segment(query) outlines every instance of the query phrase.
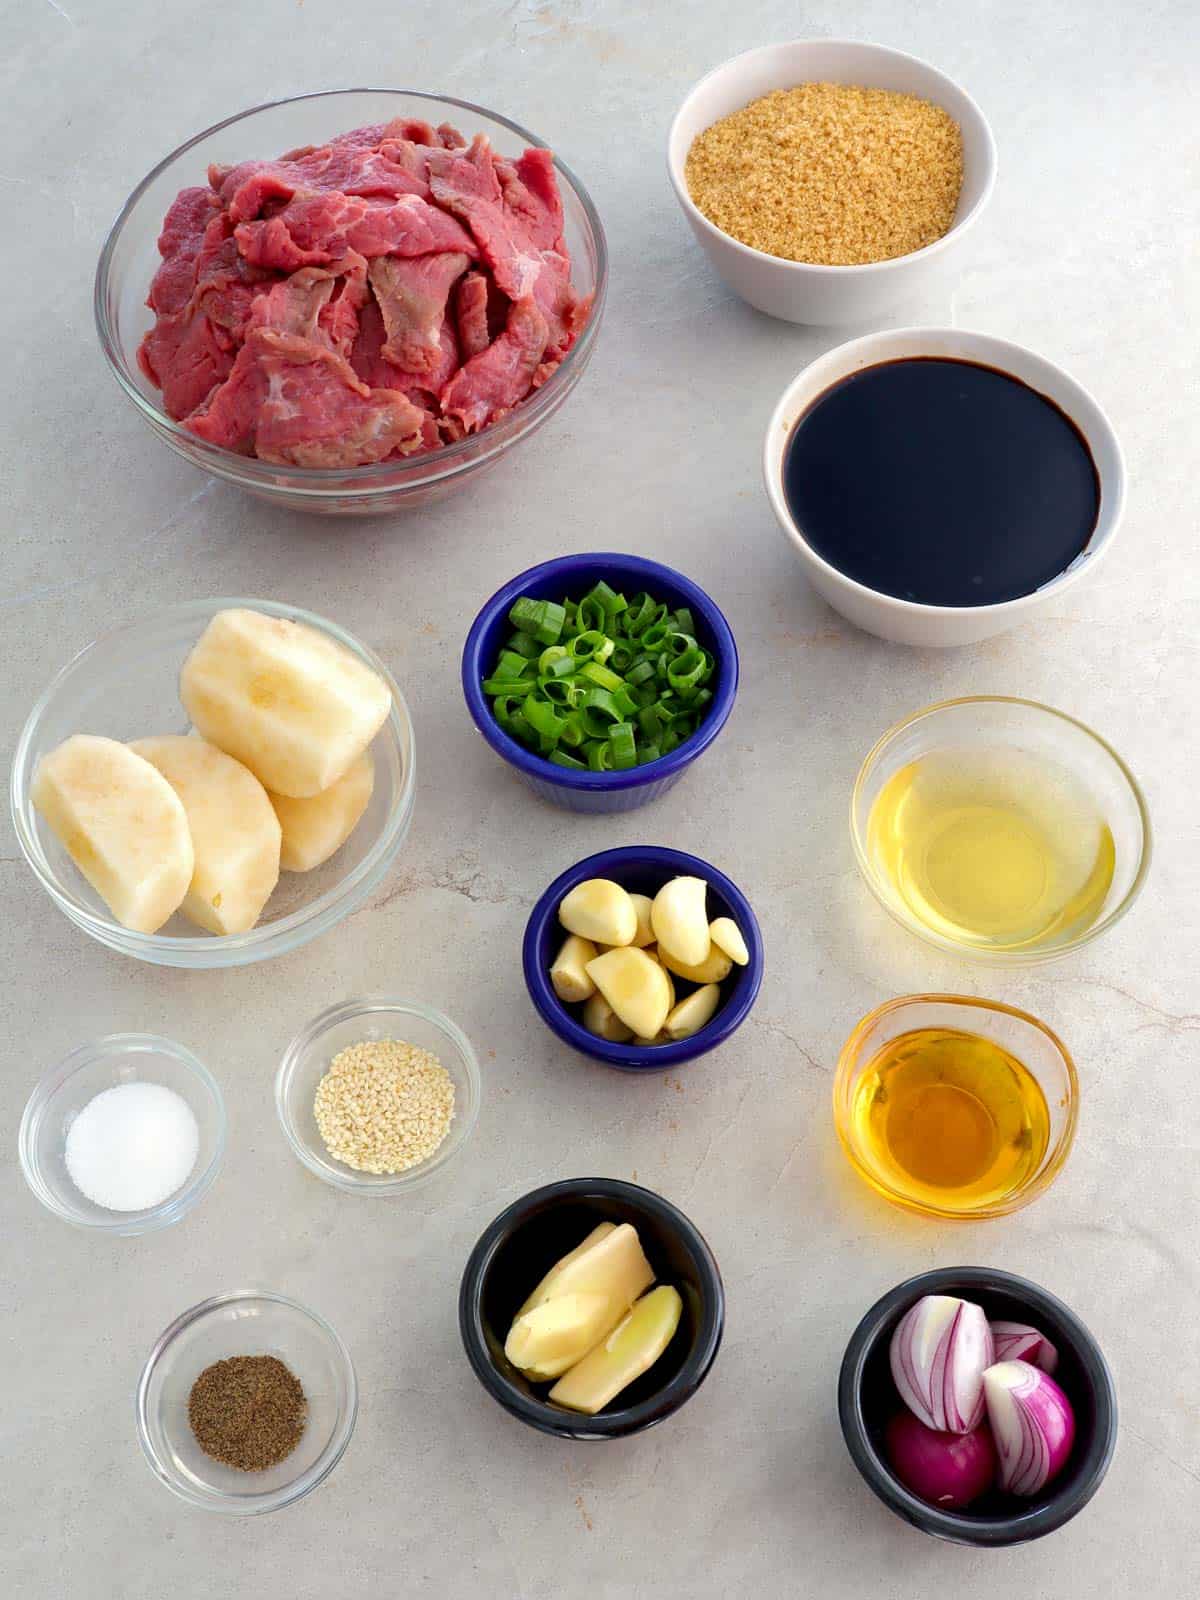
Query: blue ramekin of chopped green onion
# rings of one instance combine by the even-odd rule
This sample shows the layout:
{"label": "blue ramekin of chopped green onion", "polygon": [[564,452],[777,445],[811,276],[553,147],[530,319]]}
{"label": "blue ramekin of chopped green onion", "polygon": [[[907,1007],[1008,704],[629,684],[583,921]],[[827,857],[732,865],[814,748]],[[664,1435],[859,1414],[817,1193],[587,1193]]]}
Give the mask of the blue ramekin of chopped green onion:
{"label": "blue ramekin of chopped green onion", "polygon": [[541,798],[572,811],[594,813],[634,810],[665,793],[717,737],[732,709],[738,686],[738,655],[733,635],[721,610],[697,585],[671,568],[643,557],[606,552],[550,559],[518,575],[493,595],[475,618],[463,649],[462,682],[468,709],[481,734]]}

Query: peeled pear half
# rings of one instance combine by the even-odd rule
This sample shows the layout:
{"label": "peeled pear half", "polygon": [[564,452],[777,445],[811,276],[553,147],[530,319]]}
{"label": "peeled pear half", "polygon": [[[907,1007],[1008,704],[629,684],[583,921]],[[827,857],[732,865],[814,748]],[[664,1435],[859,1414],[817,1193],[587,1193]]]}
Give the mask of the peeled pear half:
{"label": "peeled pear half", "polygon": [[181,905],[187,893],[194,869],[193,845],[185,808],[174,789],[155,767],[127,745],[108,738],[81,734],[69,738],[39,761],[33,780],[32,801],[79,869],[123,926],[142,933],[155,933]]}
{"label": "peeled pear half", "polygon": [[390,713],[391,695],[387,683],[361,659],[336,640],[304,624],[240,607],[216,613],[183,665],[179,687],[183,704],[200,735],[245,764],[271,793],[294,798],[314,797],[338,782],[369,745]]}
{"label": "peeled pear half", "polygon": [[191,922],[217,935],[243,933],[255,926],[279,878],[281,829],[268,795],[256,777],[238,761],[199,737],[167,735],[134,740],[130,748],[159,771],[182,801],[193,841],[194,870],[180,910]]}

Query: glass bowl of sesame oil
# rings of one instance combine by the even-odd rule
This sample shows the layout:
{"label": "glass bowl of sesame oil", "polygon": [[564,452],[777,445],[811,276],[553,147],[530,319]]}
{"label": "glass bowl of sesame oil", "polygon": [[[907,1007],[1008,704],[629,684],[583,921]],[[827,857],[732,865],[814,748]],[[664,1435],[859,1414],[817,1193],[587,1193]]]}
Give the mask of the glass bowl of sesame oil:
{"label": "glass bowl of sesame oil", "polygon": [[1033,701],[986,695],[943,702],[912,715],[883,734],[860,768],[851,801],[851,834],[858,865],[871,891],[896,920],[930,944],[992,964],[1027,964],[1057,959],[1102,934],[1129,909],[1144,883],[1151,855],[1151,827],[1144,797],[1132,773],[1112,748],[1077,719]]}
{"label": "glass bowl of sesame oil", "polygon": [[851,1164],[875,1190],[894,1203],[922,1214],[950,1219],[979,1219],[1007,1214],[1028,1204],[1050,1185],[1068,1156],[1077,1122],[1079,1091],[1074,1064],[1063,1042],[1037,1017],[997,1002],[951,995],[917,995],[892,1000],[875,1009],[856,1026],[840,1055],[834,1081],[834,1113],[838,1135]]}

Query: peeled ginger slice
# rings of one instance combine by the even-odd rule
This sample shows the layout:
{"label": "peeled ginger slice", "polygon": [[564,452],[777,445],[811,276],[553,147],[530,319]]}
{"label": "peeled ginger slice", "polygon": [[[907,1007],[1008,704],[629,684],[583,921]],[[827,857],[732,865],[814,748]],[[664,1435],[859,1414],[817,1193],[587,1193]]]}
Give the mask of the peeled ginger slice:
{"label": "peeled ginger slice", "polygon": [[187,893],[194,869],[194,853],[186,812],[176,792],[154,766],[124,744],[105,738],[83,734],[72,736],[42,759],[34,773],[32,801],[80,870],[122,926],[145,934],[156,932],[179,907]]}
{"label": "peeled ginger slice", "polygon": [[305,624],[236,607],[215,614],[185,662],[180,679],[180,699],[200,734],[247,766],[271,793],[297,798],[313,797],[339,781],[371,742],[390,713],[390,688],[374,670],[339,642]]}
{"label": "peeled ginger slice", "polygon": [[505,1344],[505,1354],[510,1362],[535,1380],[543,1381],[558,1377],[577,1362],[612,1329],[624,1313],[625,1306],[613,1304],[606,1294],[593,1292],[577,1292],[558,1295],[518,1315],[512,1325]]}
{"label": "peeled ginger slice", "polygon": [[165,735],[132,741],[130,748],[160,771],[184,805],[193,845],[194,867],[188,890],[179,909],[191,922],[218,936],[245,932],[254,927],[279,879],[281,829],[264,787],[245,766],[206,741],[192,736]]}
{"label": "peeled ginger slice", "polygon": [[373,792],[375,776],[374,762],[369,751],[364,751],[337,782],[317,795],[300,798],[271,793],[270,799],[282,831],[280,864],[283,870],[294,872],[310,872],[332,857],[349,837],[365,812]]}
{"label": "peeled ginger slice", "polygon": [[571,1409],[593,1416],[653,1365],[669,1346],[682,1316],[682,1300],[676,1288],[664,1284],[642,1297],[609,1335],[574,1366],[552,1387],[548,1399]]}

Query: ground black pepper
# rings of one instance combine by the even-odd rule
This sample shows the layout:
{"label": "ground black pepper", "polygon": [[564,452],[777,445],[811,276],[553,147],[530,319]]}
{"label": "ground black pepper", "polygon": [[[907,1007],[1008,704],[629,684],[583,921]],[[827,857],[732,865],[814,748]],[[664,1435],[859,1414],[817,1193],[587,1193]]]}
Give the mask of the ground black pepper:
{"label": "ground black pepper", "polygon": [[203,1370],[192,1385],[188,1405],[189,1422],[200,1448],[212,1458],[241,1471],[262,1471],[278,1463],[292,1452],[303,1433],[307,1403],[301,1384],[284,1363],[272,1356],[235,1356],[214,1363]]}

